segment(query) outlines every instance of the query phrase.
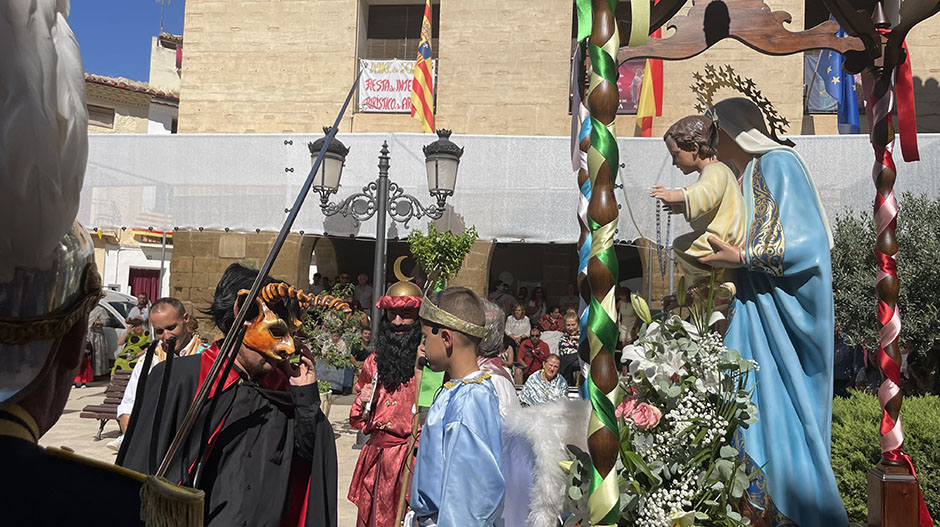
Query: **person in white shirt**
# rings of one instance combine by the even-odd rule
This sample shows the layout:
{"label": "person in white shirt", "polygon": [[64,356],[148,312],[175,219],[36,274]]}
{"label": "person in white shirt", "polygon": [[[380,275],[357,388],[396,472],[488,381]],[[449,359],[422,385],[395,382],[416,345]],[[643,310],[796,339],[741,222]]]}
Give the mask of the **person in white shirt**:
{"label": "person in white shirt", "polygon": [[[150,366],[151,370],[166,358],[166,343],[173,337],[177,338],[174,352],[178,357],[202,352],[207,348],[198,335],[190,330],[190,318],[183,304],[175,298],[167,297],[156,300],[149,310],[150,318],[153,328],[153,334],[159,341]],[[122,435],[107,444],[110,449],[119,450],[123,440],[123,432],[126,430],[134,407],[139,380],[145,363],[145,357],[140,357],[136,363],[128,382],[122,400],[117,409],[118,420]]]}
{"label": "person in white shirt", "polygon": [[368,282],[368,275],[362,273],[357,276],[358,285],[355,288],[354,297],[364,309],[371,309],[373,302],[373,296],[374,289]]}
{"label": "person in white shirt", "polygon": [[131,319],[139,319],[143,321],[144,326],[149,325],[149,314],[150,308],[148,300],[148,294],[145,292],[141,292],[137,294],[138,304],[131,308],[128,313],[126,321],[129,323]]}
{"label": "person in white shirt", "polygon": [[530,319],[524,313],[524,307],[520,304],[515,304],[512,315],[506,318],[505,323],[505,328],[504,333],[515,343],[514,347],[517,349],[522,340],[528,338],[531,327]]}

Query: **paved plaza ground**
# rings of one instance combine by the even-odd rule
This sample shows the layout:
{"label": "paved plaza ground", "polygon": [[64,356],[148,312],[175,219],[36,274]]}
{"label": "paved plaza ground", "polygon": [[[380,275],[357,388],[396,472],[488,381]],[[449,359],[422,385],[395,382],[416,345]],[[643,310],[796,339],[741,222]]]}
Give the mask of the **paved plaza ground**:
{"label": "paved plaza ground", "polygon": [[[101,441],[93,440],[100,424],[97,420],[79,418],[82,407],[91,404],[100,404],[104,398],[104,393],[107,387],[107,381],[97,381],[84,388],[73,388],[64,412],[57,424],[41,438],[40,445],[51,447],[67,447],[82,455],[106,462],[113,462],[117,453],[107,448],[106,443],[119,435],[119,429],[116,421],[110,421],[106,424]],[[351,449],[356,439],[356,431],[349,426],[348,417],[353,396],[334,397],[329,417],[333,426],[337,452],[338,474],[338,525],[344,526],[355,525],[356,519],[356,507],[346,499],[350,481],[360,451]]]}

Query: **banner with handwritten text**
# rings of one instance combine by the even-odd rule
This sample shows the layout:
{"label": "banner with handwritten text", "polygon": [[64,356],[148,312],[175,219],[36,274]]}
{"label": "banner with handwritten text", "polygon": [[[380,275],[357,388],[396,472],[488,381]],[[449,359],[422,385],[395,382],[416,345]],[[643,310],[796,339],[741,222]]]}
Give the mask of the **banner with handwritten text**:
{"label": "banner with handwritten text", "polygon": [[[360,67],[363,71],[359,84],[359,93],[358,112],[396,112],[411,113],[411,92],[413,77],[414,60],[376,60],[360,59]],[[436,59],[432,64],[432,78],[436,72]]]}

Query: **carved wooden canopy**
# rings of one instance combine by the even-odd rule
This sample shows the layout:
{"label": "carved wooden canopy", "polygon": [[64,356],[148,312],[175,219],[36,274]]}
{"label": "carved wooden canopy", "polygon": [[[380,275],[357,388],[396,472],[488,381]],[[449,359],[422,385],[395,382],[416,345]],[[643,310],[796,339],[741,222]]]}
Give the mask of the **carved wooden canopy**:
{"label": "carved wooden canopy", "polygon": [[[708,2],[696,1],[687,15],[672,18],[665,26],[676,31],[671,37],[660,39],[650,39],[645,46],[620,48],[618,62],[639,58],[653,58],[669,60],[681,60],[693,57],[703,52],[717,42],[726,38],[733,38],[759,52],[770,55],[787,55],[812,49],[832,49],[844,54],[848,51],[863,51],[867,48],[860,38],[837,38],[835,34],[839,28],[839,23],[828,21],[807,31],[793,32],[785,29],[784,23],[792,22],[792,15],[783,11],[774,12],[761,0],[717,0]],[[661,0],[656,6],[662,15],[668,13],[665,4],[671,4],[673,14],[687,2],[678,0]],[[655,8],[651,17],[651,27],[657,14]]]}
{"label": "carved wooden canopy", "polygon": [[[649,40],[645,46],[620,48],[618,62],[639,58],[655,58],[669,60],[681,60],[696,56],[724,38],[733,38],[759,52],[770,55],[786,55],[813,49],[831,49],[847,55],[846,69],[855,74],[867,67],[883,65],[887,68],[898,65],[905,59],[902,44],[908,32],[919,22],[940,11],[940,0],[902,0],[900,10],[900,23],[893,28],[888,39],[883,39],[872,19],[872,9],[856,10],[851,0],[822,0],[837,22],[828,21],[810,30],[795,32],[787,30],[783,23],[792,22],[792,15],[783,11],[773,11],[761,0],[695,0],[689,12],[684,18],[675,16],[689,0],[659,0],[650,10],[650,33],[663,26],[676,30],[669,38]],[[839,39],[834,35],[842,25],[849,37]],[[872,7],[876,6],[878,0],[872,0]]]}

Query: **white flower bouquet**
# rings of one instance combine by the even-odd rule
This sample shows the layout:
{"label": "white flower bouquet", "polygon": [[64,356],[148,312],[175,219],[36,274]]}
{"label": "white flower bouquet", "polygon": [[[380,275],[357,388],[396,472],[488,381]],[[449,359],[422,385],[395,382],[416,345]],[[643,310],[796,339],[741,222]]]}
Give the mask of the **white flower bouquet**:
{"label": "white flower bouquet", "polygon": [[[709,329],[724,316],[712,310],[712,302],[700,302],[689,323],[675,316],[653,321],[646,302],[634,295],[634,309],[645,323],[636,342],[623,349],[623,362],[628,365],[629,374],[621,379],[623,398],[616,411],[621,440],[620,454],[617,467],[620,485],[620,525],[635,525],[640,527],[743,526],[749,523],[736,509],[752,478],[735,443],[736,431],[757,421],[757,410],[746,387],[747,375],[758,366],[724,346],[720,336]],[[568,493],[574,514],[566,525],[574,525],[583,518],[590,479],[590,455],[570,445],[575,460],[571,464]]]}

